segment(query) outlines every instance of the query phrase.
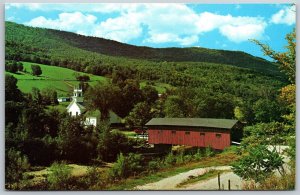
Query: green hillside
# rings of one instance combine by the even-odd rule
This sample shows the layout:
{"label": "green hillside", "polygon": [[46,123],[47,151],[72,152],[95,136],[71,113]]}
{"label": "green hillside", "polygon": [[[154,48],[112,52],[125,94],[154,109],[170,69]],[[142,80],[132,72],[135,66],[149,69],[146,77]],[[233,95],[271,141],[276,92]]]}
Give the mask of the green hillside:
{"label": "green hillside", "polygon": [[[139,47],[100,38],[83,36],[68,32],[46,29],[29,27],[11,22],[6,22],[6,59],[15,59],[65,67],[83,71],[88,70],[93,66],[106,66],[110,65],[135,66],[141,65],[145,66],[154,66],[158,63],[171,62],[183,62],[190,65],[190,62],[199,62],[223,64],[231,65],[239,67],[246,68],[259,72],[272,75],[278,75],[282,76],[274,64],[263,59],[255,57],[243,52],[237,51],[216,50],[203,48],[159,48]],[[165,63],[166,67],[171,63]]]}
{"label": "green hillside", "polygon": [[[276,66],[269,62],[252,56],[242,52],[225,51],[200,48],[174,48],[158,49],[132,46],[98,38],[87,37],[71,33],[39,28],[29,27],[10,22],[6,22],[6,32],[5,36],[6,46],[6,60],[11,60],[31,62],[48,65],[47,67],[52,68],[64,67],[72,70],[100,76],[107,78],[117,78],[121,80],[132,79],[139,81],[142,88],[147,82],[155,86],[160,93],[171,86],[179,90],[172,90],[168,93],[177,96],[181,96],[183,91],[190,94],[181,98],[185,100],[192,98],[190,102],[195,101],[195,105],[199,106],[208,105],[208,107],[217,107],[226,103],[220,103],[226,98],[231,101],[233,101],[232,105],[246,106],[251,105],[259,100],[265,99],[267,100],[277,92],[280,88],[286,84],[286,78],[281,74]],[[39,81],[41,86],[51,85],[54,87],[60,86],[58,90],[65,94],[68,90],[68,85],[66,82],[72,83],[72,76],[70,81],[57,81],[54,79],[62,79],[58,70],[58,74],[52,73],[52,82]],[[20,79],[20,88],[24,91],[28,90],[29,86],[35,86],[32,80],[26,80],[26,83]],[[201,116],[211,110],[206,110],[196,116]],[[66,80],[71,78],[66,75]],[[265,95],[270,93],[271,91],[273,95]],[[217,114],[213,114],[210,116],[217,116]],[[212,102],[203,102],[207,100]],[[27,77],[30,75],[22,75]],[[54,84],[58,82],[61,84]],[[218,113],[217,108],[215,112]]]}
{"label": "green hillside", "polygon": [[[26,70],[26,72],[11,73],[7,72],[7,73],[12,75],[18,79],[18,86],[21,91],[26,93],[31,92],[32,88],[35,87],[41,90],[46,88],[50,88],[55,89],[58,93],[58,95],[66,95],[72,93],[73,87],[78,85],[80,81],[77,81],[75,77],[75,73],[81,73],[76,71],[65,68],[60,67],[50,66],[40,64],[25,62],[23,62],[23,65]],[[93,85],[99,81],[102,82],[107,82],[107,78],[95,75],[87,74],[90,78],[89,85]],[[40,66],[42,70],[42,75],[38,76],[33,76],[31,73],[31,64],[35,64]]]}
{"label": "green hillside", "polygon": [[[89,76],[91,80],[87,83],[92,86],[96,84],[98,81],[103,82],[108,82],[109,78],[104,77],[80,72],[65,68],[34,63],[27,62],[23,62],[23,65],[26,72],[21,72],[15,73],[5,72],[11,75],[18,79],[18,86],[21,91],[25,93],[31,92],[33,86],[41,90],[47,88],[55,89],[61,96],[69,94],[72,92],[74,86],[77,86],[80,82],[75,79],[75,74],[84,74]],[[165,92],[166,89],[170,89],[171,87],[170,85],[163,83],[152,83],[152,86],[155,87],[158,92],[161,93]],[[42,75],[38,76],[34,76],[30,73],[32,73],[31,66],[32,64],[39,65],[42,70]],[[142,89],[146,85],[146,81],[142,81],[140,84]]]}
{"label": "green hillside", "polygon": [[187,48],[156,48],[136,46],[122,43],[115,41],[101,38],[84,36],[73,33],[62,31],[53,30],[49,30],[52,34],[59,37],[70,44],[76,47],[95,52],[102,54],[113,56],[122,56],[131,58],[152,60],[155,61],[184,62],[207,62],[224,64],[228,64],[240,67],[254,69],[263,72],[268,72],[270,73],[278,71],[275,65],[266,60],[261,58],[255,57],[244,52],[238,51],[233,51],[210,49],[197,47]]}

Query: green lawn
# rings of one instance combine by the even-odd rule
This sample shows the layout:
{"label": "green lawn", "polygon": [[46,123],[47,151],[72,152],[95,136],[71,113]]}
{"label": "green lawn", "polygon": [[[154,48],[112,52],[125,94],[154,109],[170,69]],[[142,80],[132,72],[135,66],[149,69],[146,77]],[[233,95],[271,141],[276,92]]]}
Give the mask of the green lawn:
{"label": "green lawn", "polygon": [[70,69],[55,66],[51,66],[40,64],[36,64],[41,67],[42,71],[42,75],[36,76],[31,75],[31,65],[36,63],[23,62],[24,67],[27,72],[23,72],[15,74],[7,72],[5,73],[12,75],[18,79],[18,86],[21,91],[26,93],[31,92],[33,87],[39,88],[41,90],[45,88],[50,88],[54,89],[58,92],[58,96],[62,96],[67,95],[71,93],[74,86],[78,85],[79,83],[76,79],[74,73],[87,74],[90,78],[89,85],[95,85],[98,81],[102,82],[106,82],[107,78],[100,76],[93,75],[75,71]]}

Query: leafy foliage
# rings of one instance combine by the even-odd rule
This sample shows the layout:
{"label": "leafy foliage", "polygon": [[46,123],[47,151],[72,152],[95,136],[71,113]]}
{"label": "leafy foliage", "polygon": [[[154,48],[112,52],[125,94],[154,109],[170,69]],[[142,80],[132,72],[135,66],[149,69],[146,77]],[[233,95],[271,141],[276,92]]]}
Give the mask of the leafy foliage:
{"label": "leafy foliage", "polygon": [[71,178],[71,168],[69,167],[64,163],[60,163],[54,162],[49,169],[49,173],[50,172],[47,176],[47,181],[49,185],[49,189],[52,190],[68,190],[69,188],[69,184],[68,186],[69,181]]}
{"label": "leafy foliage", "polygon": [[111,168],[110,173],[110,177],[115,180],[116,179],[126,178],[130,176],[130,175],[134,175],[141,170],[142,170],[142,158],[140,154],[137,154],[129,153],[128,156],[124,156],[121,152],[118,156],[117,160],[113,167]]}
{"label": "leafy foliage", "polygon": [[73,162],[81,163],[83,162],[87,163],[95,156],[96,152],[95,150],[97,146],[97,136],[93,133],[93,129],[89,128],[84,128],[83,120],[78,117],[77,118],[71,117],[66,117],[61,123],[59,128],[58,137],[58,142],[62,157]]}
{"label": "leafy foliage", "polygon": [[296,60],[295,62],[296,56],[296,29],[294,28],[292,32],[286,35],[286,39],[288,43],[286,47],[287,51],[285,52],[277,52],[273,50],[267,45],[260,42],[256,40],[253,40],[253,42],[260,46],[265,55],[266,55],[274,59],[278,63],[281,70],[283,72],[288,76],[290,82],[293,84],[295,83],[296,69]]}
{"label": "leafy foliage", "polygon": [[14,149],[7,149],[5,155],[5,182],[8,183],[13,184],[11,183],[17,182],[18,183],[23,177],[24,172],[28,169],[30,165],[28,161],[28,158],[21,153],[21,152]]}
{"label": "leafy foliage", "polygon": [[98,109],[101,113],[101,119],[104,120],[108,119],[109,115],[109,111],[115,104],[117,100],[118,94],[120,93],[119,89],[115,86],[107,84],[101,84],[99,83],[93,87],[90,87],[86,93],[86,97],[87,107],[88,107],[92,110]]}
{"label": "leafy foliage", "polygon": [[237,163],[233,164],[233,168],[234,173],[246,180],[248,180],[252,179],[256,182],[259,182],[263,180],[268,176],[271,175],[272,171],[276,170],[280,170],[280,168],[282,168],[283,163],[283,159],[275,150],[271,151],[264,145],[258,145],[249,149],[249,155],[242,157]]}
{"label": "leafy foliage", "polygon": [[15,77],[6,74],[5,77],[5,100],[8,101],[21,101],[22,99],[22,95],[20,90],[18,89],[17,84],[17,79]]}
{"label": "leafy foliage", "polygon": [[151,106],[147,105],[149,104],[145,102],[140,102],[135,105],[133,109],[125,119],[125,120],[129,127],[133,128],[134,127],[144,127],[145,124],[151,119],[155,116],[155,111],[154,113],[151,109]]}
{"label": "leafy foliage", "polygon": [[31,65],[32,73],[34,76],[38,76],[42,74],[42,71],[40,66],[36,65]]}

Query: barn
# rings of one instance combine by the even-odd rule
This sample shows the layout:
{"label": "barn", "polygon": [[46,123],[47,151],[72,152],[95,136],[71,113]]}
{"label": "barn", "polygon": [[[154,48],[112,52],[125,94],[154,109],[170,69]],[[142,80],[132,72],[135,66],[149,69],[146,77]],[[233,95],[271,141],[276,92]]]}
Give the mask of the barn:
{"label": "barn", "polygon": [[232,137],[238,137],[233,133],[236,132],[235,127],[239,125],[237,120],[227,119],[200,118],[153,118],[145,125],[148,129],[148,140],[149,144],[160,145],[183,145],[201,147],[211,147],[214,149],[222,150],[227,147],[231,146]]}

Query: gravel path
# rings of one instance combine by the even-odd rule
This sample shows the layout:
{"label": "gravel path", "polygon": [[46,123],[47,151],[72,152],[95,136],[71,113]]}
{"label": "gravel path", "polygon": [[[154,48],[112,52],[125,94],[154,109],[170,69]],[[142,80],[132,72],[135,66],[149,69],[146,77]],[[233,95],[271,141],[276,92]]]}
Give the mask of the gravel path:
{"label": "gravel path", "polygon": [[163,179],[157,182],[146,184],[142,186],[138,186],[134,189],[137,190],[183,190],[176,187],[178,184],[189,178],[189,176],[197,176],[202,175],[208,171],[211,170],[229,170],[231,169],[230,166],[216,166],[214,167],[200,168],[191,170],[183,173],[178,174],[174,176]]}
{"label": "gravel path", "polygon": [[[228,180],[230,180],[230,189],[233,190],[241,190],[242,183],[242,179],[238,176],[232,172],[228,172],[220,175],[220,182],[221,190],[228,190]],[[219,189],[218,184],[218,178],[216,177],[211,179],[203,181],[188,185],[183,188],[178,189],[181,190],[217,190]]]}

